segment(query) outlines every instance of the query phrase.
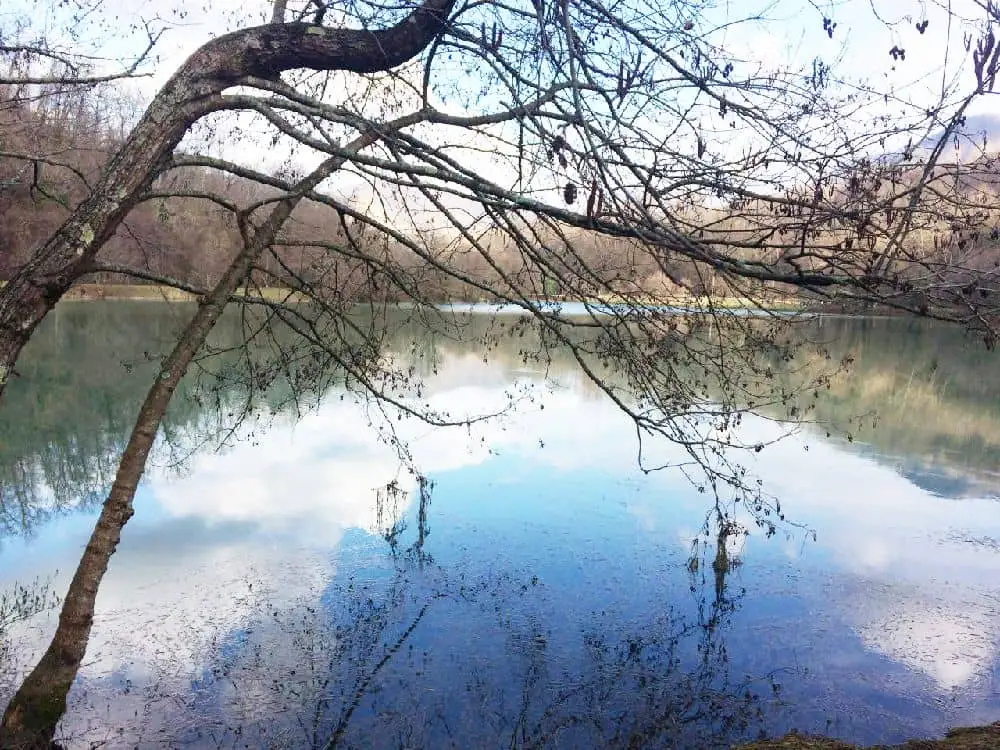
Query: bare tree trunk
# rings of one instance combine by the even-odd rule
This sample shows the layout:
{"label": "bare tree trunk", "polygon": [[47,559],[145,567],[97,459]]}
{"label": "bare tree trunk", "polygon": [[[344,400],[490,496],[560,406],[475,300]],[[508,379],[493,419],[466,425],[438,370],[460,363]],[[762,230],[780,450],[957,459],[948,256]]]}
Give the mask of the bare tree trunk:
{"label": "bare tree trunk", "polygon": [[419,54],[441,30],[455,0],[428,0],[399,24],[381,31],[330,29],[302,23],[272,24],[239,31],[208,42],[188,59],[155,98],[134,130],[107,166],[93,192],[0,291],[0,400],[21,350],[43,318],[80,276],[86,273],[96,255],[145,192],[190,126],[200,117],[225,105],[222,92],[248,76],[274,79],[288,69],[342,70],[363,73],[388,70]]}
{"label": "bare tree trunk", "polygon": [[[328,160],[272,209],[267,219],[233,262],[211,293],[201,300],[199,308],[163,365],[142,406],[124,452],[113,484],[64,600],[56,633],[39,663],[24,681],[5,711],[0,729],[0,747],[30,750],[50,747],[57,723],[66,709],[66,698],[84,656],[92,624],[95,602],[100,584],[120,540],[122,529],[134,513],[133,499],[156,435],[170,400],[191,361],[222,314],[230,297],[247,277],[254,263],[271,243],[304,194],[313,189],[345,160],[340,157]],[[364,138],[361,145],[370,143],[372,138]]]}
{"label": "bare tree trunk", "polygon": [[207,111],[205,99],[195,104],[192,88],[175,79],[160,92],[118,153],[114,156],[91,194],[0,291],[0,398],[20,352],[40,322],[77,278],[84,274],[99,249],[115,232],[121,222],[146,190],[191,123]]}

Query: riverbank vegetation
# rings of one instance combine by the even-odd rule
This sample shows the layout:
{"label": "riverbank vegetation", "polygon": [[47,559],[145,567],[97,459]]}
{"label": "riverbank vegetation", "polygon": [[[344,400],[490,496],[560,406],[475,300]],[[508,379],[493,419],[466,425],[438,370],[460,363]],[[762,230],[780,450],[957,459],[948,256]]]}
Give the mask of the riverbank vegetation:
{"label": "riverbank vegetation", "polygon": [[[988,726],[957,728],[948,731],[944,738],[931,740],[912,740],[899,745],[880,745],[870,746],[865,750],[992,750],[1000,745],[1000,722]],[[793,734],[779,739],[756,742],[741,746],[739,750],[863,750],[857,746],[826,738]]]}
{"label": "riverbank vegetation", "polygon": [[[791,298],[768,297],[764,299],[732,297],[697,296],[679,293],[675,295],[648,298],[646,302],[606,295],[585,299],[568,298],[558,295],[549,295],[544,301],[553,303],[582,301],[595,306],[633,305],[639,307],[673,306],[687,311],[736,310],[796,311],[808,309],[802,301]],[[197,300],[200,294],[173,286],[158,284],[113,283],[79,283],[62,298],[67,301],[144,301],[189,302]],[[308,296],[289,288],[266,287],[243,287],[236,292],[237,296],[291,303],[308,300]],[[490,305],[491,300],[482,297],[471,298],[441,299],[441,303],[456,302]]]}
{"label": "riverbank vegetation", "polygon": [[[962,287],[962,304],[987,304],[992,293],[983,274],[1000,265],[1000,219],[990,209],[997,195],[995,157],[974,150],[956,182],[955,165],[943,164],[922,170],[919,159],[909,166],[890,154],[879,164],[859,155],[844,186],[831,179],[821,190],[826,218],[811,217],[807,243],[796,260],[784,239],[802,230],[800,196],[789,193],[782,200],[783,209],[744,197],[734,199],[729,210],[695,202],[678,208],[678,218],[691,238],[733,247],[735,263],[769,264],[786,271],[744,275],[707,258],[655,256],[634,239],[571,225],[559,227],[542,222],[530,228],[533,240],[552,253],[572,247],[573,277],[559,278],[567,271],[536,264],[501,226],[479,229],[476,241],[461,232],[432,230],[419,238],[428,248],[423,253],[363,218],[373,206],[347,200],[339,210],[307,198],[296,206],[279,242],[258,260],[249,280],[270,299],[284,298],[281,290],[307,286],[346,301],[406,301],[410,295],[396,284],[380,282],[371,261],[403,269],[419,284],[423,300],[492,302],[518,295],[521,286],[531,289],[535,299],[617,301],[627,304],[672,304],[722,308],[813,309],[839,313],[932,312],[936,297],[944,288]],[[138,116],[138,102],[106,83],[74,88],[56,83],[34,86],[0,85],[0,257],[0,285],[29,260],[31,250],[59,227],[86,196]],[[212,287],[243,243],[234,212],[235,207],[267,204],[281,194],[280,180],[255,179],[250,170],[229,169],[193,154],[178,154],[176,162],[103,245],[101,260],[76,278],[68,299],[146,299],[187,300]],[[909,260],[894,271],[891,295],[872,290],[840,296],[822,283],[800,283],[793,277],[832,253],[847,257],[862,243],[874,247],[897,235],[892,205],[915,188],[933,193],[935,202],[911,214],[898,252]],[[937,291],[919,289],[930,273]]]}

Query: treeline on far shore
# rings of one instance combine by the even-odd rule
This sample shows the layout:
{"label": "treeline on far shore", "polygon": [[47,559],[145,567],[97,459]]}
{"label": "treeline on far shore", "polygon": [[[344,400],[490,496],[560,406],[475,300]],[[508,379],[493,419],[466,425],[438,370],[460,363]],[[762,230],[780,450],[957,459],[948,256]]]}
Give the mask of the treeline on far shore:
{"label": "treeline on far shore", "polygon": [[[770,282],[731,281],[710,267],[681,257],[666,256],[626,238],[602,236],[585,230],[532,231],[542,252],[526,251],[498,228],[480,233],[476,250],[455,234],[429,232],[416,239],[425,250],[419,253],[369,224],[347,215],[317,202],[303,201],[286,224],[279,242],[260,259],[249,285],[276,299],[287,299],[290,290],[308,287],[349,302],[385,301],[492,302],[505,297],[695,304],[711,300],[715,307],[763,307],[769,309],[813,309],[836,313],[871,313],[871,308],[830,304],[801,289]],[[124,140],[140,106],[109,87],[51,91],[24,98],[15,86],[0,86],[0,139],[7,155],[0,158],[0,284],[17,270],[85,197],[109,157]],[[243,243],[233,214],[205,196],[220,196],[231,205],[246,206],[275,197],[276,189],[205,167],[172,168],[153,185],[157,196],[138,205],[99,254],[103,270],[85,276],[68,299],[188,300],[193,296],[176,288],[210,289]],[[125,269],[140,270],[139,276],[120,272]],[[716,216],[710,224],[727,224]],[[32,160],[11,155],[36,155]]]}

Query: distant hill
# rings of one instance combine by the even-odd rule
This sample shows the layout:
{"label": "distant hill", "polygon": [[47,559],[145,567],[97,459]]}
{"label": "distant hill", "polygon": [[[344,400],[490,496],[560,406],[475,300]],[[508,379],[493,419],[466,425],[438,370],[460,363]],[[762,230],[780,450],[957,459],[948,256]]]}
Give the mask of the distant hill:
{"label": "distant hill", "polygon": [[[940,157],[945,161],[956,161],[955,140],[957,136],[957,160],[963,162],[974,161],[984,156],[1000,153],[1000,114],[980,114],[968,116],[964,124],[958,128],[951,142],[946,145]],[[944,133],[944,129],[918,144],[918,148],[929,150],[934,147]]]}

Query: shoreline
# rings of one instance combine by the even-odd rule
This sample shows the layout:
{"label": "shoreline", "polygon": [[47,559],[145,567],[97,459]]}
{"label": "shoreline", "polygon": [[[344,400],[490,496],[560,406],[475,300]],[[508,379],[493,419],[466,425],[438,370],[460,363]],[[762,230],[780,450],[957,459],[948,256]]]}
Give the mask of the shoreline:
{"label": "shoreline", "polygon": [[777,739],[764,740],[738,745],[733,750],[995,750],[1000,747],[1000,720],[990,725],[954,728],[947,731],[944,738],[936,739],[909,740],[901,744],[887,745],[860,746],[820,736],[801,735],[793,732]]}
{"label": "shoreline", "polygon": [[[597,297],[585,299],[565,299],[535,300],[544,304],[587,304],[597,306],[637,305],[666,306],[693,311],[757,309],[770,312],[818,312],[808,305],[791,298],[777,298],[760,304],[744,298],[728,297],[710,298],[690,296],[671,298],[627,301],[616,297]],[[78,284],[65,293],[61,301],[110,301],[197,302],[198,295],[163,285],[117,284]],[[253,299],[294,302],[298,294],[292,290],[279,287],[264,287],[258,290],[241,289],[241,293]],[[510,303],[485,302],[466,299],[440,300],[437,304],[443,306],[509,305]],[[0,280],[0,289],[5,284]]]}
{"label": "shoreline", "polygon": [[[201,296],[171,287],[158,285],[106,284],[79,284],[69,289],[60,301],[84,302],[105,301],[190,303],[198,300]],[[259,290],[240,289],[240,293],[252,299],[261,299],[277,302],[294,301],[296,293],[290,290],[274,287],[266,287]]]}
{"label": "shoreline", "polygon": [[[566,299],[557,297],[534,301],[541,304],[579,304],[614,307],[620,305],[663,307],[691,313],[718,311],[749,311],[790,315],[801,313],[810,315],[860,317],[894,317],[900,313],[890,310],[850,310],[837,303],[822,303],[816,304],[790,297],[779,297],[756,301],[745,298],[720,296],[711,300],[707,297],[687,296],[627,300],[614,296],[598,296],[585,299]],[[73,286],[62,298],[61,302],[94,302],[104,301],[193,303],[198,301],[198,295],[168,286],[149,284],[123,284],[85,283]],[[301,300],[300,295],[292,290],[281,287],[263,287],[255,290],[240,289],[240,293],[252,300],[262,300],[270,302],[294,303]],[[468,299],[438,300],[434,305],[461,307],[490,306],[509,307],[512,303],[481,301]],[[369,300],[359,300],[356,304],[368,304]],[[388,304],[407,304],[407,300]],[[7,283],[0,279],[0,289]],[[377,304],[386,304],[380,299]]]}

